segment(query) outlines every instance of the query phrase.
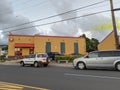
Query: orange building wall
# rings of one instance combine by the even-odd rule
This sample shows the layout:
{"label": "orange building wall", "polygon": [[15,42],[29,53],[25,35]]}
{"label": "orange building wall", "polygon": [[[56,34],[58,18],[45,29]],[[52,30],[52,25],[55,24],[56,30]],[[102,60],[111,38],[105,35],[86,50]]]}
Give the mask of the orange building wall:
{"label": "orange building wall", "polygon": [[111,32],[98,46],[98,50],[116,50],[115,41],[114,32]]}
{"label": "orange building wall", "polygon": [[[40,52],[45,53],[46,51],[46,42],[51,42],[51,52],[57,52],[61,53],[60,44],[61,42],[65,42],[65,54],[69,54],[74,53],[74,43],[77,42],[78,44],[78,50],[79,48],[78,52],[81,54],[85,54],[86,52],[86,43],[85,38],[81,37],[67,37],[51,36],[43,36],[37,35],[33,36],[25,35],[9,35],[9,39],[12,38],[13,38],[13,40],[11,43],[9,40],[8,45],[8,56],[14,56],[15,54],[15,46],[14,48],[15,43],[25,43],[34,44],[34,53]],[[29,55],[29,49],[31,48],[21,48],[22,50],[22,55]]]}
{"label": "orange building wall", "polygon": [[22,54],[23,56],[28,55],[29,55],[29,48],[22,48]]}
{"label": "orange building wall", "polygon": [[86,52],[86,43],[84,38],[65,38],[51,37],[46,37],[36,36],[35,39],[35,52],[45,52],[46,50],[46,45],[45,47],[46,43],[47,42],[51,42],[51,51],[54,52],[59,52],[60,53],[61,52],[60,45],[61,42],[65,42],[65,54],[70,54],[74,52],[74,43],[77,42],[78,42],[78,49],[80,50],[78,50],[80,54],[85,54]]}
{"label": "orange building wall", "polygon": [[[10,56],[14,56],[15,54],[15,46],[14,48],[15,43],[34,43],[34,39],[33,36],[27,36],[25,37],[21,35],[9,35],[8,40],[8,55]],[[28,49],[26,52],[23,48],[22,50],[22,54],[25,55],[29,53]],[[10,41],[10,39],[13,39],[13,41]]]}

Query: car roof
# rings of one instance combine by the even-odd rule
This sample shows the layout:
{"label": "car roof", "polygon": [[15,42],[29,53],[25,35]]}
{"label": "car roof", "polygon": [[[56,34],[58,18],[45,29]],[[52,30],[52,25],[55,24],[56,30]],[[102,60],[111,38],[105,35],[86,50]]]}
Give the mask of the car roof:
{"label": "car roof", "polygon": [[[119,51],[120,53],[120,50],[101,50],[99,51],[91,51],[94,52],[106,52],[117,51],[115,52]],[[90,51],[90,53],[91,53],[91,52]]]}

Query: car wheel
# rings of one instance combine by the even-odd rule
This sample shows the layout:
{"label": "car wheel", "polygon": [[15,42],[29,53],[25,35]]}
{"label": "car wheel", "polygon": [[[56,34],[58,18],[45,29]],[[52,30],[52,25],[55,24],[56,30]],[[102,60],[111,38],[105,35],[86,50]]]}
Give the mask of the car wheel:
{"label": "car wheel", "polygon": [[34,62],[34,67],[38,67],[38,62]]}
{"label": "car wheel", "polygon": [[119,72],[120,71],[120,62],[116,64],[116,68]]}
{"label": "car wheel", "polygon": [[25,65],[23,61],[21,61],[20,64],[22,66],[24,66]]}
{"label": "car wheel", "polygon": [[85,69],[86,66],[85,65],[83,62],[78,62],[77,67],[77,68],[81,70]]}
{"label": "car wheel", "polygon": [[42,65],[45,67],[46,67],[49,65],[47,64]]}

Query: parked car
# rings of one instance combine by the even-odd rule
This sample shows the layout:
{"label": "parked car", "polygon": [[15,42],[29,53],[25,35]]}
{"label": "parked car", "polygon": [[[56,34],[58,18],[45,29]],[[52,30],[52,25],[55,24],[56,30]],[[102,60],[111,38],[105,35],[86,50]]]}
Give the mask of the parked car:
{"label": "parked car", "polygon": [[50,58],[52,59],[50,60],[55,60],[55,56],[61,56],[61,54],[57,52],[49,52],[47,53],[49,57]]}
{"label": "parked car", "polygon": [[21,66],[30,65],[34,65],[34,67],[39,67],[39,66],[43,67],[41,66],[47,67],[50,62],[50,59],[49,59],[47,54],[45,53],[38,53],[36,54],[31,54],[26,58],[21,59],[20,64]]}
{"label": "parked car", "polygon": [[94,51],[89,53],[83,57],[82,58],[78,58],[73,61],[73,65],[76,69],[80,69],[83,70],[81,69],[95,68],[95,69],[98,68],[107,68],[111,69],[109,68],[113,69],[112,68],[120,71],[120,50],[113,50],[109,51]]}

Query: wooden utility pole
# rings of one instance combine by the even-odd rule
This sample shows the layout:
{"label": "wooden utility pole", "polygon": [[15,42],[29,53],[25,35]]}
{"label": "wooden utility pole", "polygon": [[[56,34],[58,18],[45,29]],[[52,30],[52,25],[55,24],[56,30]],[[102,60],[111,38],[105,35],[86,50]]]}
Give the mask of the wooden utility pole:
{"label": "wooden utility pole", "polygon": [[119,49],[119,41],[117,33],[116,23],[114,11],[113,4],[113,0],[110,0],[111,13],[112,17],[113,28],[115,39],[116,50],[117,49]]}

